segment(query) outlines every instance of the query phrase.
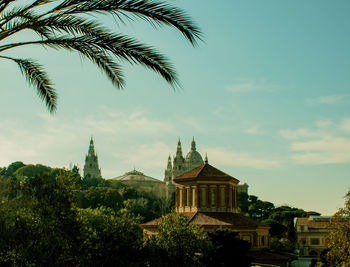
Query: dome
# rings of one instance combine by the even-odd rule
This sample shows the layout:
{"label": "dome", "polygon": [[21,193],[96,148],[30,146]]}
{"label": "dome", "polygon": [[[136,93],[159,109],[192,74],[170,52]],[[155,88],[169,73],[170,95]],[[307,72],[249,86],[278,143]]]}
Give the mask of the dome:
{"label": "dome", "polygon": [[202,158],[200,154],[198,153],[200,152],[194,151],[190,151],[186,156],[186,162],[192,165],[200,165],[204,163]]}
{"label": "dome", "polygon": [[159,183],[158,182],[162,183],[162,181],[158,180],[158,179],[147,176],[143,174],[143,173],[136,170],[132,170],[132,171],[127,172],[123,175],[118,177],[112,178],[112,180],[125,181],[140,181],[155,182]]}
{"label": "dome", "polygon": [[190,152],[186,155],[186,159],[185,160],[188,165],[194,168],[204,163],[202,158],[200,154],[196,150],[196,145],[194,139],[194,137],[191,144],[191,148]]}

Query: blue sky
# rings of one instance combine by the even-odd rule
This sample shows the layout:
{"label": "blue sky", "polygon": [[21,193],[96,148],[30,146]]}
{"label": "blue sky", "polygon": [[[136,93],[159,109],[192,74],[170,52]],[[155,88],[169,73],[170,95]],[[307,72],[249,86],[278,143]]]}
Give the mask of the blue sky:
{"label": "blue sky", "polygon": [[[155,73],[137,66],[124,65],[127,86],[123,91],[116,90],[98,68],[75,54],[35,47],[20,48],[10,54],[18,57],[35,58],[45,66],[59,94],[58,112],[51,116],[13,63],[2,61],[0,65],[1,88],[0,93],[0,167],[20,159],[26,163],[39,163],[61,167],[71,163],[83,166],[84,157],[87,152],[89,139],[93,134],[103,176],[107,178],[118,176],[134,168],[156,178],[162,179],[168,155],[174,155],[178,138],[182,141],[184,154],[188,152],[193,135],[200,153],[208,153],[209,163],[248,184],[250,193],[279,205],[285,204],[330,215],[344,204],[343,197],[350,188],[349,176],[350,166],[350,74],[350,33],[350,1],[297,0],[293,1],[252,0],[238,1],[177,0],[168,2],[184,9],[193,17],[204,33],[204,41],[196,48],[191,47],[178,32],[170,28],[155,29],[143,21],[128,22],[117,26],[112,19],[105,18],[106,24],[115,31],[125,33],[156,47],[170,58],[179,73],[182,88],[175,91]],[[30,33],[24,33],[20,38],[29,37]]]}

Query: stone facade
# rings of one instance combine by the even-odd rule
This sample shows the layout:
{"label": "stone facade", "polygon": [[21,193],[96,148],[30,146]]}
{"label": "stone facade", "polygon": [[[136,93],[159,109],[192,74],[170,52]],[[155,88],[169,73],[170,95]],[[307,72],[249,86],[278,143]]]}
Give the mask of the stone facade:
{"label": "stone facade", "polygon": [[164,182],[170,185],[174,184],[173,183],[173,179],[188,171],[193,169],[204,163],[202,157],[198,151],[196,149],[196,144],[193,137],[193,139],[191,145],[191,150],[187,154],[185,158],[183,156],[182,151],[181,142],[179,139],[177,146],[176,154],[174,158],[172,163],[170,155],[168,158],[167,167],[164,174]]}
{"label": "stone facade", "polygon": [[[182,152],[181,140],[179,140],[177,144],[177,148],[175,157],[171,160],[170,154],[167,161],[167,167],[164,173],[164,181],[169,187],[169,196],[174,190],[174,179],[179,176],[203,164],[204,162],[201,155],[196,149],[196,144],[194,138],[192,139],[190,152],[189,151],[184,159]],[[241,185],[237,185],[237,189],[238,193],[242,192],[248,194],[248,184],[245,183]],[[205,158],[207,161],[207,156]]]}
{"label": "stone facade", "polygon": [[[175,209],[176,213],[185,215],[189,217],[189,223],[201,226],[206,230],[210,230],[220,228],[227,228],[238,232],[239,237],[250,242],[253,248],[267,248],[269,245],[269,226],[263,224],[238,213],[238,203],[237,194],[239,181],[235,178],[223,172],[208,164],[207,157],[205,163],[195,168],[180,175],[173,179],[175,187]],[[158,230],[158,226],[162,219],[160,218],[142,225],[145,235],[157,234]]]}
{"label": "stone facade", "polygon": [[101,178],[101,171],[99,167],[98,161],[98,157],[96,153],[95,154],[93,138],[91,137],[88,153],[85,158],[85,162],[83,172],[83,177],[86,178],[86,177],[93,178]]}
{"label": "stone facade", "polygon": [[297,247],[301,256],[320,256],[320,254],[326,247],[326,235],[331,231],[330,227],[331,217],[327,216],[311,216],[308,218],[295,218],[295,227],[297,235]]}

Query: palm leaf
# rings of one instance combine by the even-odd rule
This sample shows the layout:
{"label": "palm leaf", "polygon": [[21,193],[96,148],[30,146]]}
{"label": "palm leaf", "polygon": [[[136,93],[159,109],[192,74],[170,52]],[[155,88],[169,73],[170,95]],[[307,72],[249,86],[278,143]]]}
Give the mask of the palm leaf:
{"label": "palm leaf", "polygon": [[34,61],[30,59],[21,59],[8,57],[4,56],[0,56],[0,58],[8,59],[16,62],[29,84],[35,87],[39,96],[45,103],[50,112],[53,113],[56,111],[57,106],[56,102],[57,100],[57,96],[52,84],[47,75],[43,70],[42,66]]}

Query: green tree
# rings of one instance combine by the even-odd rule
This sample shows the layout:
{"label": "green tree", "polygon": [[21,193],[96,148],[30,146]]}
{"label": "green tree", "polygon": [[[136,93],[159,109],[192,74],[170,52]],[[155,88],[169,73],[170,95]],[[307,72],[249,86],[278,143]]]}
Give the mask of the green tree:
{"label": "green tree", "polygon": [[328,266],[350,266],[350,189],[345,197],[346,199],[344,208],[339,209],[339,211],[335,213],[332,219],[330,227],[332,229],[326,240],[327,246],[329,250],[326,257],[328,262]]}
{"label": "green tree", "polygon": [[202,266],[201,261],[204,252],[208,250],[210,243],[208,236],[204,233],[203,229],[196,225],[189,224],[189,218],[185,215],[173,213],[163,217],[161,222],[158,228],[159,232],[157,236],[151,236],[146,242],[147,253],[149,256],[149,266],[164,266],[164,262],[168,266],[174,267],[177,266]]}
{"label": "green tree", "polygon": [[251,246],[249,242],[242,240],[238,238],[238,233],[230,230],[224,229],[218,229],[208,233],[209,238],[211,243],[210,249],[206,252],[204,254],[203,264],[207,266],[231,266],[250,267],[252,259],[248,256],[246,254],[249,250]]}
{"label": "green tree", "polygon": [[20,161],[17,161],[12,163],[5,169],[7,170],[3,171],[3,175],[7,177],[12,177],[14,176],[16,171],[20,168],[25,166],[25,164],[24,163]]}
{"label": "green tree", "polygon": [[104,187],[89,187],[88,189],[83,191],[82,193],[82,197],[81,201],[82,205],[82,208],[96,208],[104,206],[104,207],[108,207],[114,210],[119,210],[122,206],[122,204],[123,200],[117,189],[112,188]]}
{"label": "green tree", "polygon": [[82,226],[81,231],[82,235],[81,238],[82,242],[79,253],[81,255],[80,260],[80,266],[140,266],[143,260],[142,253],[142,230],[136,219],[127,214],[117,213],[110,209],[102,208],[99,209],[81,209],[78,214],[78,218]]}
{"label": "green tree", "polygon": [[[115,33],[103,25],[103,21],[99,15],[104,14],[109,14],[117,21],[130,20],[140,18],[154,25],[162,25],[171,26],[179,30],[192,45],[196,45],[196,40],[201,38],[201,33],[199,29],[184,11],[165,2],[157,0],[65,0],[36,0],[28,1],[0,0],[0,59],[13,61],[17,64],[29,83],[35,87],[40,98],[44,101],[50,112],[54,112],[56,108],[56,91],[42,66],[32,59],[13,58],[5,53],[17,48],[30,45],[40,45],[45,47],[75,51],[95,64],[102,70],[117,88],[122,88],[125,83],[121,67],[118,61],[126,61],[132,64],[140,64],[160,74],[172,87],[178,84],[177,74],[168,59],[154,48],[141,43],[135,39],[125,35]],[[13,42],[14,38],[25,30],[29,30],[37,34],[38,38]]]}

